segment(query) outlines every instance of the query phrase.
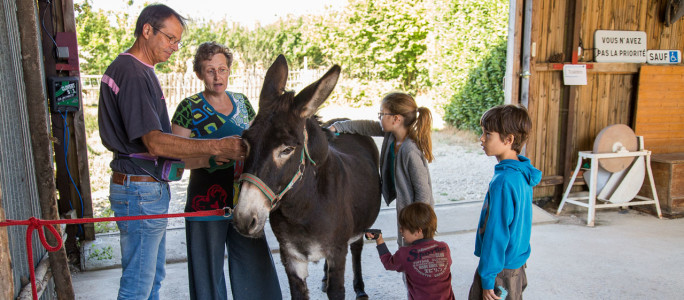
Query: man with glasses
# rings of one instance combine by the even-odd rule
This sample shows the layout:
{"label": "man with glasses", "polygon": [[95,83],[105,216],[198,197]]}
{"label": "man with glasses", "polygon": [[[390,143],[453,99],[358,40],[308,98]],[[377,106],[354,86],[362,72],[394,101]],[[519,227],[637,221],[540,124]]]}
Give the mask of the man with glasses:
{"label": "man with glasses", "polygon": [[[158,158],[167,157],[182,159],[212,155],[218,163],[234,160],[244,159],[245,148],[240,137],[227,137],[220,139],[188,139],[171,134],[171,126],[162,89],[154,71],[154,65],[166,61],[180,46],[180,42],[185,25],[185,19],[172,9],[164,5],[158,4],[145,7],[137,20],[134,34],[136,39],[132,47],[117,57],[109,66],[102,78],[98,114],[100,134],[103,144],[115,155],[110,164],[112,171],[109,196],[111,207],[117,217],[160,214],[167,213],[170,199],[168,178],[158,176],[156,160],[151,167],[131,158],[131,154],[140,154]],[[165,274],[165,243],[167,220],[162,218],[152,220],[122,221],[116,223],[119,229],[123,270],[117,299],[159,299],[159,290]]]}

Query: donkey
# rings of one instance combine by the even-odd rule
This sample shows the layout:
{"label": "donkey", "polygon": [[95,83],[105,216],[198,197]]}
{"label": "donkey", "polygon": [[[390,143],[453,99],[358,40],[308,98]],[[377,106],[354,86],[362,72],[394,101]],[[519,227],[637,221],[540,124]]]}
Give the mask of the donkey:
{"label": "donkey", "polygon": [[381,200],[378,149],[370,137],[343,134],[336,136],[322,127],[314,113],[331,93],[337,82],[341,68],[335,65],[317,81],[305,88],[295,96],[294,92],[284,90],[288,74],[288,66],[284,56],[280,55],[267,71],[259,100],[259,111],[249,129],[242,133],[248,152],[245,162],[238,202],[234,212],[234,220],[237,230],[244,235],[253,237],[262,235],[267,216],[280,247],[281,259],[287,273],[292,299],[309,299],[306,281],[308,274],[308,263],[325,259],[323,289],[330,299],[345,299],[344,281],[345,263],[349,245],[351,250],[354,279],[353,284],[357,299],[366,299],[361,268],[361,253],[363,246],[363,231],[371,226],[378,216]]}

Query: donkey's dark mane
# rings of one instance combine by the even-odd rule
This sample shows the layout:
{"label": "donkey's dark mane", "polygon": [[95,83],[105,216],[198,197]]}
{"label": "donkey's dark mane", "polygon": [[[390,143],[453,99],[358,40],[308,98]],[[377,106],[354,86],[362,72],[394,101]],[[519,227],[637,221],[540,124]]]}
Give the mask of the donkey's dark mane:
{"label": "donkey's dark mane", "polygon": [[[280,96],[278,101],[273,101],[266,107],[260,107],[260,110],[264,109],[270,111],[274,113],[281,112],[286,112],[290,110],[294,101],[295,95],[295,91],[286,91]],[[262,102],[259,103],[262,105]]]}
{"label": "donkey's dark mane", "polygon": [[337,118],[329,120],[324,122],[322,121],[320,116],[316,115],[310,117],[315,120],[321,128],[328,141],[329,142],[330,142],[336,139],[337,135],[330,131],[328,128],[329,127],[335,122],[345,120],[349,120],[346,118]]}

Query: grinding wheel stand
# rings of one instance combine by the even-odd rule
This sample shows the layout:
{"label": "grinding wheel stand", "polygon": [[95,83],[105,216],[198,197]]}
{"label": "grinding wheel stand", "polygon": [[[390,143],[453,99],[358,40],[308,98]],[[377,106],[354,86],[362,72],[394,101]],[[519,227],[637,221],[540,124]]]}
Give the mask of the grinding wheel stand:
{"label": "grinding wheel stand", "polygon": [[[594,144],[594,151],[580,151],[577,164],[556,214],[558,216],[566,202],[588,208],[587,226],[594,226],[595,220],[595,210],[599,208],[622,207],[653,204],[655,205],[658,217],[662,219],[662,215],[652,173],[650,161],[651,151],[644,150],[640,138],[637,151],[637,139],[630,127],[620,124],[605,127],[599,134]],[[590,189],[588,195],[569,195],[584,159],[591,159],[590,174],[585,174],[585,181]],[[636,195],[643,184],[644,173],[647,173],[653,198],[649,198]],[[599,204],[595,203],[597,199],[609,203]],[[631,201],[636,198],[642,201]],[[602,175],[605,180],[601,180]]]}

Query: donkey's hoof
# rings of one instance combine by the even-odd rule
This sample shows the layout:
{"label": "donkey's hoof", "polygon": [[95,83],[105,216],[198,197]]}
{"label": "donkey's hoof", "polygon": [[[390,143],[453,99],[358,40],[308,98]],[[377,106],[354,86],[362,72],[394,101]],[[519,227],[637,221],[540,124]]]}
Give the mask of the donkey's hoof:
{"label": "donkey's hoof", "polygon": [[322,281],[321,290],[323,293],[327,293],[328,286],[328,282],[327,279],[325,279]]}
{"label": "donkey's hoof", "polygon": [[359,300],[365,299],[369,299],[368,295],[363,291],[360,291],[356,292],[356,299]]}

